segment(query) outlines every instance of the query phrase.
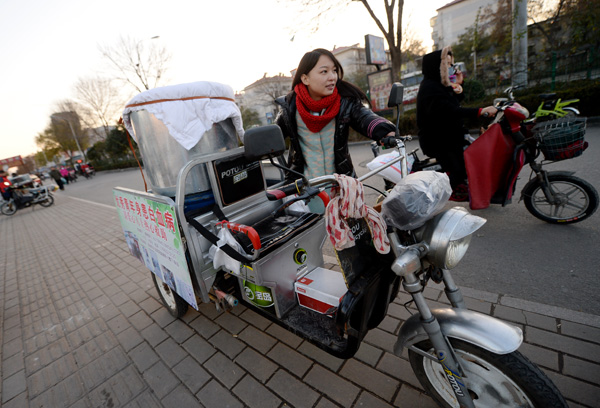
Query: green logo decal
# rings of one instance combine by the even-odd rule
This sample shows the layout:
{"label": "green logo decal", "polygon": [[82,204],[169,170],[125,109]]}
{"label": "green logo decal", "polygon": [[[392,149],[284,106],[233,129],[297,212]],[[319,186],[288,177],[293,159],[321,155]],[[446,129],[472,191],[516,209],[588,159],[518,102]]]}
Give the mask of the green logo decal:
{"label": "green logo decal", "polygon": [[299,265],[301,265],[305,263],[307,259],[307,253],[305,249],[300,248],[295,251],[293,255],[295,263]]}
{"label": "green logo decal", "polygon": [[273,306],[274,302],[271,289],[267,287],[263,286],[256,285],[248,281],[244,281],[244,288],[245,294],[248,300],[257,306],[265,308]]}

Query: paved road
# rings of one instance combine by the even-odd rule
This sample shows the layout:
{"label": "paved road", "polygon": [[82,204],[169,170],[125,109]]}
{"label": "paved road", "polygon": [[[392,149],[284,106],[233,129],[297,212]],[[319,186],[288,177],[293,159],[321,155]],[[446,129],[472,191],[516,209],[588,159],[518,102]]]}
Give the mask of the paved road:
{"label": "paved road", "polygon": [[[600,211],[584,222],[571,225],[551,225],[535,218],[526,211],[525,205],[514,200],[513,204],[504,207],[494,206],[484,210],[474,212],[488,221],[474,239],[467,255],[454,274],[458,283],[463,286],[495,293],[505,294],[549,305],[600,315],[600,281],[597,277],[600,270],[600,252],[598,244],[600,236]],[[142,190],[144,186],[139,170],[131,169],[118,172],[102,172],[90,180],[83,179],[67,187],[63,194],[113,206],[111,188],[119,186]],[[597,159],[600,155],[600,126],[590,126],[586,135],[590,146],[583,156],[551,165],[551,169],[576,170],[577,175],[600,189],[600,163]],[[354,164],[359,174],[367,172],[366,163],[373,158],[368,144],[355,144],[351,149]],[[517,191],[521,190],[528,178],[529,172],[524,168],[517,186]],[[384,184],[379,177],[374,177],[367,182],[382,190]],[[375,200],[377,193],[367,189],[369,200]],[[419,146],[414,141],[409,144],[409,149]]]}
{"label": "paved road", "polygon": [[[217,312],[213,304],[201,304],[198,311],[190,310],[181,320],[172,318],[160,303],[146,267],[129,253],[115,207],[73,199],[60,192],[53,207],[21,210],[11,217],[0,216],[0,376],[0,403],[2,408],[43,407],[128,407],[284,408],[288,407],[327,408],[432,408],[436,405],[421,389],[408,363],[406,353],[398,357],[391,352],[400,326],[410,313],[403,306],[409,298],[402,291],[392,304],[382,324],[369,332],[355,357],[346,361],[335,358],[241,305],[228,312]],[[544,370],[561,391],[572,408],[596,408],[600,399],[600,317],[483,291],[463,289],[468,307],[520,326],[525,334],[520,351]],[[433,305],[448,304],[439,285],[429,285],[424,294]],[[102,183],[99,177],[79,186],[79,190]]]}

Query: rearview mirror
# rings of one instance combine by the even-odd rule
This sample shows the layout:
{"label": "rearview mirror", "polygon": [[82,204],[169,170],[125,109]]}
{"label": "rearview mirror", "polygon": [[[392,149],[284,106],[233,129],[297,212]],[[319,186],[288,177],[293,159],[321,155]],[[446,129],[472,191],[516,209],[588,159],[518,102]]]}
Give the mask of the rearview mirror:
{"label": "rearview mirror", "polygon": [[284,153],[285,149],[285,144],[282,132],[279,126],[273,124],[250,129],[244,133],[244,147],[245,157],[251,161],[255,161],[278,156]]}
{"label": "rearview mirror", "polygon": [[392,85],[392,88],[390,92],[390,95],[387,107],[392,108],[402,104],[403,98],[403,92],[404,86],[399,82],[397,82]]}

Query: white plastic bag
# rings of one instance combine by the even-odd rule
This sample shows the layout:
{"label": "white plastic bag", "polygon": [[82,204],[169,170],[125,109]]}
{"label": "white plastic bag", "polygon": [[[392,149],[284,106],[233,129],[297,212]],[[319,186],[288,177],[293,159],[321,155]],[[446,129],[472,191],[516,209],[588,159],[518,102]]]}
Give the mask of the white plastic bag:
{"label": "white plastic bag", "polygon": [[390,194],[382,203],[382,214],[387,223],[401,230],[412,230],[421,226],[427,221],[442,210],[450,197],[452,191],[448,176],[444,173],[429,171],[424,171],[411,174],[396,184]]}
{"label": "white plastic bag", "polygon": [[[286,214],[289,214],[291,212],[297,212],[306,213],[311,212],[308,206],[303,200],[300,200],[295,202],[285,209]],[[297,194],[295,194],[291,196],[287,196],[282,199],[283,203],[287,202],[293,199],[293,198],[297,198]]]}
{"label": "white plastic bag", "polygon": [[[383,154],[376,157],[367,164],[367,168],[372,171],[388,163],[392,160],[399,157],[399,153],[398,150],[393,150],[389,153]],[[401,160],[378,173],[381,176],[397,184],[402,178],[401,167]],[[410,173],[414,160],[414,156],[407,156],[407,168],[409,173]]]}
{"label": "white plastic bag", "polygon": [[212,260],[215,269],[222,268],[236,275],[240,275],[241,263],[238,261],[232,258],[223,251],[220,247],[227,244],[237,251],[243,254],[244,250],[241,246],[235,239],[231,233],[227,228],[220,228],[218,235],[219,240],[216,245],[212,245],[209,250],[209,256]]}

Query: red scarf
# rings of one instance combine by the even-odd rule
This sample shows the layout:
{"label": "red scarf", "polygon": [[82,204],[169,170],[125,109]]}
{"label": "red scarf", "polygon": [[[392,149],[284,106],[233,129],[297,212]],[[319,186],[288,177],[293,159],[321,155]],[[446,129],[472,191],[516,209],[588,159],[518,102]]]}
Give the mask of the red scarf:
{"label": "red scarf", "polygon": [[[307,88],[304,84],[297,84],[294,89],[296,93],[296,101],[297,109],[302,119],[309,130],[314,133],[321,131],[338,113],[340,109],[340,98],[336,86],[332,95],[325,97],[316,102],[310,95]],[[326,109],[322,115],[318,116],[311,114],[311,112],[320,112]]]}

